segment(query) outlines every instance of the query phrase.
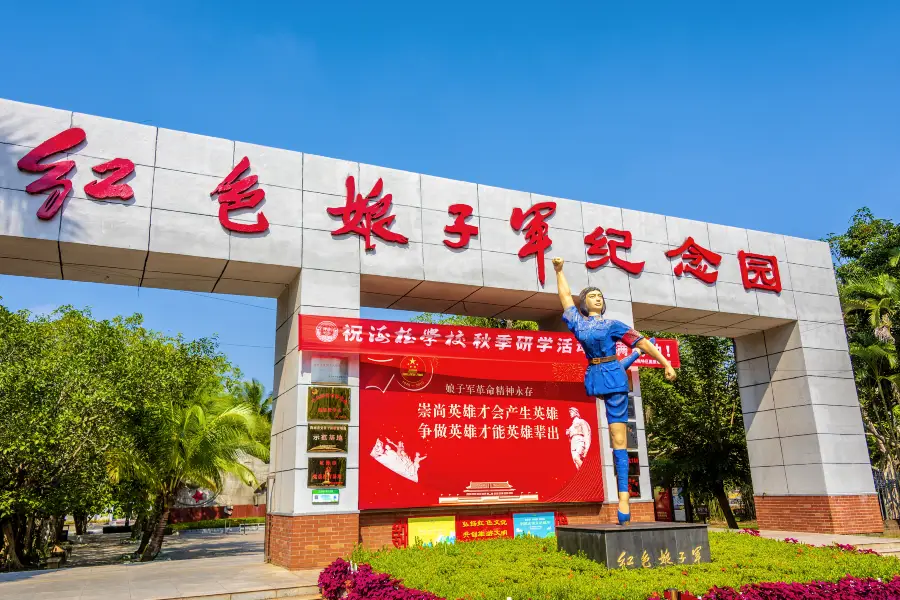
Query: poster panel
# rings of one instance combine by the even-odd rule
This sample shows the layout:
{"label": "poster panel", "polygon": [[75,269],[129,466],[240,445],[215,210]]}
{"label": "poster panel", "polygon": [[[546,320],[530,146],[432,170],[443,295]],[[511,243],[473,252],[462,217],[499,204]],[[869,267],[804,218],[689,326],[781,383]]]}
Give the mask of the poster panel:
{"label": "poster panel", "polygon": [[308,488],[343,488],[346,484],[346,457],[310,458],[308,460]]}
{"label": "poster panel", "polygon": [[545,512],[543,513],[518,513],[513,515],[514,527],[515,536],[528,535],[541,538],[553,536],[555,533],[555,517],[553,512]]}
{"label": "poster panel", "polygon": [[346,453],[348,449],[349,429],[348,425],[333,425],[309,424],[307,435],[307,453]]}
{"label": "poster panel", "polygon": [[640,481],[640,476],[639,453],[635,451],[629,451],[628,454],[629,465],[628,476],[628,480],[629,494],[631,498],[639,498],[641,494]]}
{"label": "poster panel", "polygon": [[408,518],[408,539],[410,545],[414,545],[421,544],[425,546],[430,546],[440,543],[455,543],[456,539],[456,517],[450,516],[412,518]]}
{"label": "poster panel", "polygon": [[511,514],[501,515],[472,515],[456,516],[456,539],[461,542],[478,541],[501,538],[509,538],[514,536],[513,518]]}
{"label": "poster panel", "polygon": [[362,356],[360,360],[360,509],[377,509],[529,503],[602,502],[604,497],[600,453],[600,440],[595,399],[585,395],[580,366],[569,364],[456,359],[414,356]]}

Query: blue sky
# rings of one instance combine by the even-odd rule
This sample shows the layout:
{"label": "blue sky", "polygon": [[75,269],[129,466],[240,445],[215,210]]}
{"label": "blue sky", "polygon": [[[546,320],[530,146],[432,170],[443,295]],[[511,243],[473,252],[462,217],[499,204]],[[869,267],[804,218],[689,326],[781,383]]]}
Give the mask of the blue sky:
{"label": "blue sky", "polygon": [[[811,238],[843,230],[856,207],[868,205],[879,217],[900,217],[900,2],[755,2],[736,7],[724,2],[542,3],[303,2],[257,5],[227,1],[196,3],[185,0],[133,6],[68,2],[14,3],[4,8],[4,61],[0,97],[177,129],[499,186]],[[274,300],[0,277],[0,295],[7,306],[45,311],[63,303],[92,307],[98,317],[141,311],[152,328],[195,337],[218,333],[223,349],[245,372],[271,386]]]}

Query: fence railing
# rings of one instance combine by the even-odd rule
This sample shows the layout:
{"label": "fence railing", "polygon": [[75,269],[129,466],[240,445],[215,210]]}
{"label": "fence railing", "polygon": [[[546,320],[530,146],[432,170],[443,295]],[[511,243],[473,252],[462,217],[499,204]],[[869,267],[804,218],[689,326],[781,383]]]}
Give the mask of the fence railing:
{"label": "fence railing", "polygon": [[877,469],[873,469],[873,475],[883,519],[900,519],[900,482],[895,478],[891,478],[885,477],[884,473]]}

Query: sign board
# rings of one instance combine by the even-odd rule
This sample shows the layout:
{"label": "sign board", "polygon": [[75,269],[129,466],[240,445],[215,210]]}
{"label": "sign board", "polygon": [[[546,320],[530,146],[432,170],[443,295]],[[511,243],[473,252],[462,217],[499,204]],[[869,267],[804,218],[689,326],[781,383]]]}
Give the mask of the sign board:
{"label": "sign board", "polygon": [[553,512],[545,512],[543,513],[518,513],[513,515],[514,528],[515,536],[526,535],[543,538],[552,536],[555,532],[555,517]]}
{"label": "sign board", "polygon": [[338,385],[347,385],[349,380],[348,377],[348,357],[313,356],[311,360],[311,380],[313,384]]}
{"label": "sign board", "polygon": [[308,460],[308,488],[341,488],[346,486],[346,457],[336,457],[318,458],[310,457]]}
{"label": "sign board", "polygon": [[339,504],[340,493],[339,489],[312,489],[312,504]]}
{"label": "sign board", "polygon": [[312,453],[334,453],[339,452],[346,453],[348,449],[349,428],[348,425],[333,425],[309,424],[307,427],[307,452]]}
{"label": "sign board", "polygon": [[514,536],[513,518],[511,514],[495,515],[472,515],[456,516],[456,539],[461,542],[478,541],[501,538],[510,538]]}
{"label": "sign board", "polygon": [[332,387],[310,386],[307,391],[307,419],[311,421],[317,420],[340,421],[349,421],[351,416],[351,406],[350,397],[351,391],[349,387]]}
{"label": "sign board", "polygon": [[[400,354],[413,356],[475,358],[488,360],[575,363],[586,367],[587,361],[580,345],[570,333],[506,330],[473,327],[385,321],[312,315],[299,315],[299,346],[302,351],[354,354]],[[656,345],[676,369],[680,366],[677,339],[657,339]],[[641,367],[662,367],[653,359],[643,354],[633,365]],[[620,342],[616,347],[618,357],[622,359],[630,353],[630,349]]]}
{"label": "sign board", "polygon": [[635,451],[629,451],[628,454],[629,465],[628,474],[628,480],[629,494],[631,498],[639,498],[641,494],[640,478],[639,453]]}
{"label": "sign board", "polygon": [[421,544],[425,546],[431,546],[440,543],[455,543],[456,539],[456,517],[452,516],[447,516],[412,518],[408,518],[408,538],[410,545],[416,545]]}
{"label": "sign board", "polygon": [[434,358],[414,356],[360,356],[360,510],[443,506],[580,502],[603,502],[604,494],[600,452],[601,441],[595,399],[585,394],[580,367],[570,364]]}
{"label": "sign board", "polygon": [[635,422],[631,421],[626,424],[627,450],[638,450],[639,441],[636,424]]}

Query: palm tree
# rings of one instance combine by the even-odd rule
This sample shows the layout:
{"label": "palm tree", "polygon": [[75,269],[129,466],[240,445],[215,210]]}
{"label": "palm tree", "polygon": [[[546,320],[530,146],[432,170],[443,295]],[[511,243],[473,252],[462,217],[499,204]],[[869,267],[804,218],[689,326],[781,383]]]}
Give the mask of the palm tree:
{"label": "palm tree", "polygon": [[867,345],[854,342],[850,345],[850,353],[857,367],[855,374],[866,428],[868,433],[875,441],[890,471],[896,474],[898,465],[897,455],[900,450],[900,431],[897,427],[898,390],[900,385],[900,375],[890,373],[898,367],[898,356],[893,346],[882,341]]}
{"label": "palm tree", "polygon": [[843,287],[841,291],[845,315],[859,317],[870,325],[875,336],[880,341],[897,343],[894,328],[900,324],[897,317],[900,312],[900,282],[894,277],[886,273],[879,274],[853,280]]}
{"label": "palm tree", "polygon": [[202,395],[184,404],[172,403],[166,405],[153,421],[154,430],[145,450],[121,457],[113,471],[114,478],[126,475],[142,480],[155,496],[156,509],[153,514],[156,519],[149,540],[141,555],[141,562],[155,559],[161,549],[170,511],[180,488],[190,485],[217,491],[221,490],[225,474],[235,475],[248,485],[258,485],[255,474],[240,461],[246,454],[268,461],[268,443],[260,443],[259,432],[269,427],[269,423],[258,412],[257,407],[229,395]]}
{"label": "palm tree", "polygon": [[254,407],[259,415],[265,418],[271,423],[274,397],[273,394],[265,395],[265,386],[258,380],[254,378],[251,382],[242,381],[233,395],[240,401],[248,404]]}

